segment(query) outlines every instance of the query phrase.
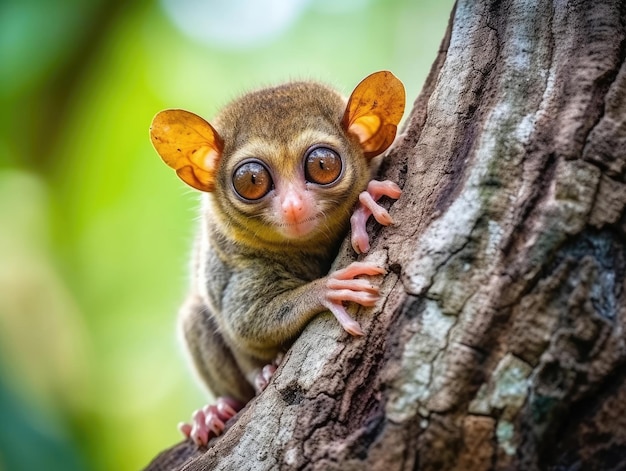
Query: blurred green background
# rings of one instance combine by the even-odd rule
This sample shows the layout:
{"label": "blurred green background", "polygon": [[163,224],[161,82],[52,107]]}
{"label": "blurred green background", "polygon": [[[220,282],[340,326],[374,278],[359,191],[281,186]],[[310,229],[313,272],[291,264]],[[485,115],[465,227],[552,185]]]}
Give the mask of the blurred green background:
{"label": "blurred green background", "polygon": [[406,84],[409,105],[416,98],[445,31],[453,0],[247,0],[227,1],[175,0],[123,2],[119,0],[6,0],[0,4],[0,470],[138,470],[159,452],[181,439],[175,425],[208,399],[194,380],[176,337],[175,316],[186,289],[188,256],[196,222],[196,193],[187,187],[161,161],[150,145],[147,132],[154,113],[166,107],[185,108],[209,118],[226,102],[246,90],[291,79],[312,78],[331,83],[347,94],[371,71],[390,69]]}

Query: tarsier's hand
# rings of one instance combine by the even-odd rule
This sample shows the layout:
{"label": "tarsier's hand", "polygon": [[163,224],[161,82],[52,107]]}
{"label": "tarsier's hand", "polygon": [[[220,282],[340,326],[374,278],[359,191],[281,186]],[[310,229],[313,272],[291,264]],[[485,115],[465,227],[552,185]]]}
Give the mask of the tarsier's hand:
{"label": "tarsier's hand", "polygon": [[372,262],[353,262],[348,267],[336,271],[327,276],[322,303],[337,319],[343,328],[352,335],[359,336],[364,334],[358,323],[349,316],[342,302],[354,302],[363,306],[373,306],[379,300],[379,287],[367,279],[355,278],[361,275],[381,275],[386,273],[385,269]]}
{"label": "tarsier's hand", "polygon": [[370,249],[369,238],[366,229],[366,223],[370,215],[373,215],[377,222],[383,225],[389,225],[394,223],[388,212],[381,206],[376,203],[382,196],[387,196],[396,200],[401,195],[401,191],[396,183],[389,181],[381,181],[371,180],[368,185],[367,190],[362,192],[359,196],[359,203],[350,220],[352,233],[351,238],[351,242],[354,249],[357,253],[365,253]]}

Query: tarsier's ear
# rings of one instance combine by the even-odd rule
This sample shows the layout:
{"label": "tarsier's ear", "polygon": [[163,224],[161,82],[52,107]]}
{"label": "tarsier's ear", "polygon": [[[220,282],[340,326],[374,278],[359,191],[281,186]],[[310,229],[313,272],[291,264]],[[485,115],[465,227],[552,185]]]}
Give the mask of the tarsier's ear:
{"label": "tarsier's ear", "polygon": [[215,190],[215,180],[217,169],[223,152],[223,141],[214,128],[206,121],[193,113],[182,110],[172,109],[159,112],[153,119],[150,129],[151,141],[156,150],[166,164],[176,170],[177,175],[186,183],[196,189],[209,192]]}
{"label": "tarsier's ear", "polygon": [[346,131],[358,137],[365,156],[371,158],[381,153],[391,145],[395,137],[398,124],[403,114],[405,105],[405,93],[403,84],[389,71],[380,71],[370,75],[360,82],[350,97],[342,121],[342,125]]}

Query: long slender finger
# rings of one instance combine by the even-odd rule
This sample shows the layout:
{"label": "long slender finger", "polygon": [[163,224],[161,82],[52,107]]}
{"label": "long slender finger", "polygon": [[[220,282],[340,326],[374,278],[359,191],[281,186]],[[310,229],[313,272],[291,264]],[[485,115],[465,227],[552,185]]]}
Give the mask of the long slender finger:
{"label": "long slender finger", "polygon": [[360,326],[347,312],[343,306],[339,303],[327,302],[329,303],[325,303],[325,307],[327,307],[335,317],[345,331],[354,336],[360,336],[364,335],[364,334]]}
{"label": "long slender finger", "polygon": [[194,412],[192,418],[193,422],[192,427],[190,434],[190,438],[198,445],[206,445],[208,441],[208,437],[209,431],[207,427],[205,422],[206,418],[205,414],[203,410],[198,410]]}
{"label": "long slender finger", "polygon": [[329,278],[326,284],[327,288],[334,290],[343,290],[345,289],[353,291],[363,291],[372,293],[376,294],[380,292],[379,287],[373,284],[368,279],[359,279],[361,278],[344,280],[339,279]]}
{"label": "long slender finger", "polygon": [[386,274],[386,270],[371,262],[353,262],[345,268],[333,272],[330,276],[331,278],[340,279],[351,279],[360,275],[375,275]]}
{"label": "long slender finger", "polygon": [[339,303],[344,302],[354,302],[363,306],[369,307],[370,306],[374,306],[380,297],[374,294],[362,292],[357,292],[349,290],[338,290],[334,291],[331,291],[326,295],[328,300]]}
{"label": "long slender finger", "polygon": [[370,247],[369,242],[369,237],[366,230],[366,223],[371,213],[365,206],[359,206],[354,212],[350,219],[351,225],[351,243],[356,253],[364,253],[368,252]]}
{"label": "long slender finger", "polygon": [[241,403],[229,397],[222,396],[217,399],[216,408],[217,406],[218,415],[222,420],[226,421],[235,416],[242,407]]}
{"label": "long slender finger", "polygon": [[398,199],[401,195],[402,191],[398,185],[394,182],[387,180],[383,181],[371,180],[368,184],[367,188],[367,192],[371,194],[373,198],[377,201],[383,196],[387,196],[394,199]]}
{"label": "long slender finger", "polygon": [[216,436],[221,435],[225,428],[224,422],[219,418],[218,413],[217,406],[213,405],[208,407],[208,412],[204,415],[206,415],[205,422],[207,428]]}
{"label": "long slender finger", "polygon": [[179,431],[187,438],[189,438],[192,430],[192,425],[189,424],[184,422],[179,422],[178,427]]}
{"label": "long slender finger", "polygon": [[359,200],[361,204],[370,210],[376,221],[385,226],[393,224],[393,221],[386,209],[376,203],[372,196],[369,192],[362,192],[359,196]]}

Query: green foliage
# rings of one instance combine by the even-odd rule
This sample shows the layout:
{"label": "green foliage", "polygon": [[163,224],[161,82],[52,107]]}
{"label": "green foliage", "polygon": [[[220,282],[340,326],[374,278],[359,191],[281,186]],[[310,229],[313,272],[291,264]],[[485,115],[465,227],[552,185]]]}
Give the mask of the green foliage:
{"label": "green foliage", "polygon": [[229,99],[248,89],[295,78],[313,78],[331,83],[348,92],[370,72],[387,68],[405,82],[410,109],[443,36],[452,1],[373,0],[345,2],[348,6],[332,13],[329,1],[303,1],[303,9],[279,35],[241,47],[196,42],[176,28],[158,3],[10,0],[0,5],[0,205],[0,469],[44,469],[139,469],[162,449],[180,440],[175,425],[208,399],[193,380],[175,336],[175,314],[186,288],[187,259],[194,232],[197,194],[183,186],[149,145],[148,128],[153,115],[163,107],[185,108],[209,118]]}

